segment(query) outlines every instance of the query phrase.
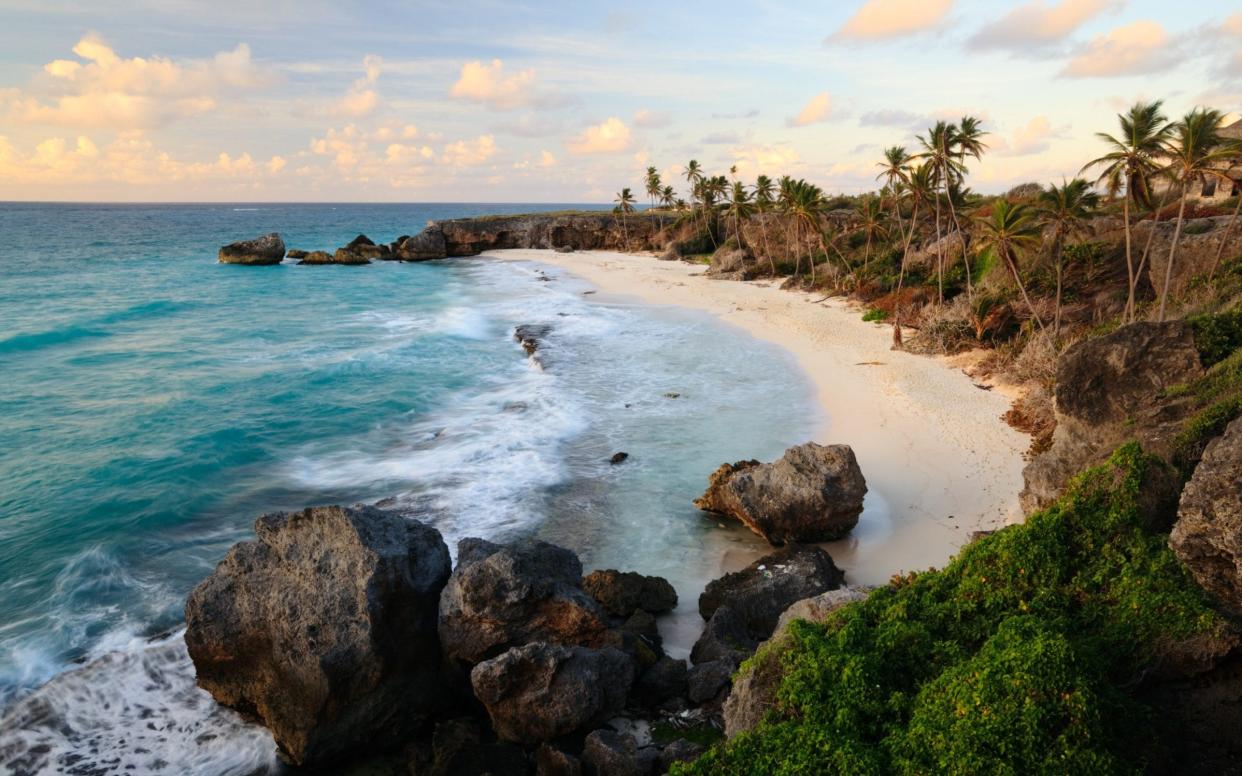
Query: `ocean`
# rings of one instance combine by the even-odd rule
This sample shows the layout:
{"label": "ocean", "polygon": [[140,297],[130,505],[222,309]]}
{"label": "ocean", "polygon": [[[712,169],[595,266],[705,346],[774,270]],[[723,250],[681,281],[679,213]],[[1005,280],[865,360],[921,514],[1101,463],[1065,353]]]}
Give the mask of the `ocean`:
{"label": "ocean", "polygon": [[[536,264],[476,258],[412,264],[246,267],[217,264],[216,249],[224,243],[277,230],[290,247],[331,250],[363,232],[379,243],[419,231],[429,219],[583,207],[560,204],[258,205],[128,205],[0,204],[0,770],[218,774],[276,770],[270,736],[216,705],[196,687],[180,633],[185,595],[264,512],[333,503],[377,502],[439,527],[451,547],[466,535],[497,539],[534,535],[579,551],[587,568],[614,567],[667,576],[678,589],[687,612],[728,548],[757,542],[743,530],[707,519],[690,504],[720,462],[772,457],[806,437],[819,421],[810,384],[787,353],[701,313],[604,298],[569,274]],[[527,359],[511,333],[522,323],[548,326],[543,369]],[[608,458],[620,450],[631,457],[615,467]]]}

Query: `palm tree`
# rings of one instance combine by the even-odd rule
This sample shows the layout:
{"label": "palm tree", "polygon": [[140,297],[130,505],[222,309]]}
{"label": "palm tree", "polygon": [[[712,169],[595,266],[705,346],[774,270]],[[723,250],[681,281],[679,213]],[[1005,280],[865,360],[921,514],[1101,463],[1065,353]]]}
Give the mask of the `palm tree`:
{"label": "palm tree", "polygon": [[650,166],[646,169],[645,180],[645,190],[650,200],[653,209],[661,193],[661,179],[656,167]]}
{"label": "palm tree", "polygon": [[714,231],[716,220],[717,203],[726,199],[729,187],[729,183],[726,177],[722,175],[717,175],[702,180],[700,184],[701,193],[708,233],[715,250],[719,248],[714,236]]}
{"label": "palm tree", "polygon": [[904,191],[911,204],[911,216],[909,229],[905,237],[899,276],[894,298],[893,340],[895,348],[902,347],[901,324],[901,298],[910,248],[917,228],[920,209],[926,206],[936,195],[932,172],[930,166],[924,163],[908,170],[905,179]]}
{"label": "palm tree", "polygon": [[1125,113],[1118,116],[1121,131],[1118,137],[1099,132],[1096,136],[1109,146],[1110,152],[1084,165],[1082,171],[1098,166],[1103,168],[1098,179],[1110,196],[1124,195],[1123,206],[1126,258],[1129,284],[1125,320],[1132,321],[1135,316],[1135,299],[1139,275],[1134,266],[1132,248],[1131,204],[1151,207],[1150,177],[1158,170],[1157,158],[1164,152],[1163,144],[1172,129],[1162,111],[1162,101],[1148,103],[1138,102]]}
{"label": "palm tree", "polygon": [[947,188],[947,199],[953,224],[958,233],[961,246],[965,275],[967,299],[971,301],[973,297],[973,282],[967,247],[966,234],[962,228],[957,213],[957,202],[964,203],[968,192],[964,187],[964,177],[966,173],[965,160],[968,156],[980,161],[988,146],[982,140],[988,133],[983,130],[981,120],[971,116],[963,116],[959,123],[956,134],[956,148],[959,165],[959,174],[955,186],[952,181]]}
{"label": "palm tree", "polygon": [[1034,221],[1028,205],[1014,204],[1003,198],[996,201],[990,215],[978,219],[983,231],[983,247],[992,249],[1007,267],[1038,327],[1042,330],[1044,325],[1033,305],[1022,281],[1019,263],[1022,252],[1039,246],[1042,231]]}
{"label": "palm tree", "polygon": [[726,218],[732,217],[738,242],[740,248],[745,248],[744,238],[740,225],[743,219],[749,218],[755,209],[750,193],[741,181],[734,181],[729,191],[728,205],[725,212]]}
{"label": "palm tree", "polygon": [[860,224],[860,229],[866,239],[864,255],[864,272],[868,270],[871,248],[874,240],[887,238],[888,233],[887,222],[881,198],[873,196],[867,196],[860,201],[857,207],[857,214]]}
{"label": "palm tree", "polygon": [[616,205],[613,212],[622,214],[623,231],[625,244],[628,248],[628,215],[634,212],[634,205],[635,199],[630,188],[626,187],[621,190],[614,201]]}
{"label": "palm tree", "polygon": [[[964,169],[956,154],[958,127],[939,120],[925,135],[917,138],[925,150],[917,156],[928,164],[932,174],[935,191],[947,190],[949,185],[961,175]],[[944,298],[944,259],[941,232],[941,199],[938,193],[935,199],[935,226],[937,254],[938,303],[943,304]]]}
{"label": "palm tree", "polygon": [[664,185],[660,191],[658,200],[659,204],[662,208],[673,208],[676,204],[677,200],[675,191],[672,185]]}
{"label": "palm tree", "polygon": [[766,211],[775,204],[775,189],[772,181],[767,175],[758,175],[754,189],[756,211],[759,215],[759,221],[764,244],[764,251],[768,259],[772,276],[777,276],[767,236],[765,215]]}
{"label": "palm tree", "polygon": [[1093,210],[1099,205],[1100,196],[1093,191],[1089,182],[1080,177],[1059,186],[1051,185],[1040,195],[1037,206],[1039,225],[1052,230],[1052,242],[1051,249],[1056,281],[1055,311],[1053,326],[1054,337],[1059,337],[1062,312],[1063,270],[1063,254],[1064,242],[1067,237],[1080,229]]}
{"label": "palm tree", "polygon": [[1161,290],[1158,321],[1164,322],[1174,260],[1184,222],[1189,187],[1192,182],[1210,177],[1225,180],[1230,180],[1225,172],[1217,166],[1228,161],[1238,152],[1239,145],[1228,141],[1220,134],[1224,121],[1224,113],[1214,109],[1199,108],[1190,112],[1174,127],[1171,140],[1167,143],[1166,153],[1171,162],[1161,171],[1169,177],[1172,184],[1180,187],[1180,207],[1166,266],[1163,286]]}
{"label": "palm tree", "polygon": [[895,146],[889,148],[884,151],[885,160],[877,164],[882,170],[876,180],[883,178],[892,197],[893,210],[896,217],[899,233],[905,233],[899,204],[900,188],[908,181],[909,171],[909,166],[913,159],[907,152],[905,147]]}
{"label": "palm tree", "polygon": [[[795,239],[800,243],[803,229],[811,230],[822,237],[819,227],[819,215],[825,206],[822,191],[819,187],[800,179],[789,183],[787,209],[793,221],[795,229]],[[816,278],[814,256],[808,245],[807,249],[812,283]],[[800,257],[797,266],[800,266]]]}
{"label": "palm tree", "polygon": [[[1242,211],[1242,191],[1234,198],[1237,200],[1233,214],[1221,238],[1218,248],[1208,280],[1211,283],[1222,260],[1225,248]],[[1233,181],[1232,186],[1238,186],[1242,181]]]}

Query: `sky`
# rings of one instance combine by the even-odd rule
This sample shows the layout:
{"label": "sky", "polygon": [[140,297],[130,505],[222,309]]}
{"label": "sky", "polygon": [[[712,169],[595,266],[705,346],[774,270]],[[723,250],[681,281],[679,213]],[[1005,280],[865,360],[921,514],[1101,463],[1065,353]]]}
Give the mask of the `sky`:
{"label": "sky", "polygon": [[653,165],[684,194],[683,166],[695,158],[711,173],[805,177],[833,194],[874,190],[877,165],[885,146],[908,145],[932,122],[969,114],[983,119],[990,151],[971,167],[969,186],[994,193],[1023,181],[1060,181],[1103,152],[1095,132],[1115,130],[1117,113],[1139,99],[1163,99],[1171,117],[1203,104],[1242,115],[1242,9],[1235,0],[1158,1],[1152,0],[833,0],[829,2],[583,2],[243,0],[0,0],[0,200],[139,201],[610,202],[624,185],[641,192],[645,167]]}

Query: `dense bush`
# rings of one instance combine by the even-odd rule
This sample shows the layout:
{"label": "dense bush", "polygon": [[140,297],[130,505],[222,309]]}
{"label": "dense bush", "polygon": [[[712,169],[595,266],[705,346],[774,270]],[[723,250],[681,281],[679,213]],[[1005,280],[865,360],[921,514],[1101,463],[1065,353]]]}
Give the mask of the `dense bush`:
{"label": "dense bush", "polygon": [[1242,347],[1242,309],[1226,312],[1196,316],[1189,319],[1194,332],[1195,345],[1199,352],[1203,366],[1209,367],[1223,360],[1236,350]]}
{"label": "dense bush", "polygon": [[713,749],[696,763],[674,772],[703,774],[1114,773],[1141,771],[1160,740],[1151,712],[1131,695],[1145,672],[1160,660],[1160,648],[1218,626],[1219,620],[1165,545],[1166,537],[1146,531],[1139,504],[1145,477],[1160,462],[1128,444],[1103,465],[1076,477],[1061,500],[1026,521],[969,545],[946,569],[901,578],[819,623],[797,622],[791,627],[792,647],[784,656],[778,708],[757,728]]}

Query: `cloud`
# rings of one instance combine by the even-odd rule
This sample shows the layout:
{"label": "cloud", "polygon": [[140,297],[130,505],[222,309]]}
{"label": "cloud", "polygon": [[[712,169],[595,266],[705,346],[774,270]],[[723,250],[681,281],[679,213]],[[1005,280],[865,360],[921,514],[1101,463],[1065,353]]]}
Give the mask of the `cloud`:
{"label": "cloud", "polygon": [[557,108],[568,104],[572,101],[554,91],[539,89],[534,69],[527,69],[508,74],[501,59],[493,59],[490,63],[471,61],[463,65],[458,79],[450,89],[450,97],[482,104],[493,110],[504,111],[526,108]]}
{"label": "cloud", "polygon": [[1236,48],[1222,70],[1227,77],[1237,76],[1242,77],[1242,13],[1235,13],[1226,19],[1222,27],[1223,32],[1228,36],[1234,38],[1233,44]]}
{"label": "cloud", "polygon": [[666,112],[654,112],[644,108],[635,112],[633,119],[633,123],[636,127],[652,129],[663,128],[669,126],[672,122],[672,118],[670,114]]}
{"label": "cloud", "polygon": [[458,141],[444,146],[440,158],[443,163],[451,166],[460,167],[479,165],[491,158],[498,150],[492,135],[482,135],[472,141]]}
{"label": "cloud", "polygon": [[1013,157],[1034,155],[1045,152],[1050,148],[1052,140],[1062,136],[1061,132],[1054,130],[1046,116],[1033,117],[1025,126],[1020,127],[1014,131],[1011,140],[998,136],[993,139],[991,150],[999,155]]}
{"label": "cloud", "polygon": [[566,146],[570,153],[578,155],[593,154],[609,154],[627,151],[632,143],[631,131],[620,119],[614,116],[599,124],[587,127],[582,133],[566,142]]}
{"label": "cloud", "polygon": [[361,117],[370,114],[377,107],[379,100],[378,94],[374,87],[381,73],[382,61],[378,56],[369,55],[364,58],[364,76],[354,82],[343,98],[331,108],[331,113],[338,116]]}
{"label": "cloud", "polygon": [[797,151],[788,145],[752,145],[730,148],[729,155],[738,168],[739,174],[749,177],[761,173],[767,174],[773,177],[788,173],[801,165],[801,158]]}
{"label": "cloud", "polygon": [[232,92],[256,88],[271,82],[271,77],[254,66],[248,45],[242,43],[207,60],[178,62],[161,57],[123,58],[97,36],[89,35],[80,39],[72,49],[78,60],[58,59],[46,64],[43,69],[54,95],[47,99],[15,89],[8,101],[8,118],[14,122],[88,129],[105,128],[119,131],[159,127],[177,120],[199,116],[215,109],[221,97]]}
{"label": "cloud", "polygon": [[829,37],[826,42],[839,41],[865,41],[894,39],[911,35],[934,28],[944,20],[953,6],[953,0],[866,0],[860,9],[838,30]]}
{"label": "cloud", "polygon": [[732,113],[715,113],[711,114],[711,118],[716,120],[727,119],[749,119],[758,117],[760,113],[759,109],[754,108],[743,111]]}
{"label": "cloud", "polygon": [[1044,47],[1060,42],[1088,21],[1105,12],[1118,10],[1125,5],[1124,0],[1065,0],[1051,5],[1041,0],[1034,0],[1014,8],[1001,18],[984,26],[967,41],[967,46],[976,49],[1004,49],[1023,51]]}
{"label": "cloud", "polygon": [[897,127],[905,129],[921,127],[929,122],[926,116],[899,109],[882,109],[864,113],[860,118],[859,126],[870,127]]}
{"label": "cloud", "polygon": [[718,145],[724,145],[737,144],[741,139],[737,133],[732,131],[719,131],[710,133],[701,139],[701,144],[709,145],[713,144]]}
{"label": "cloud", "polygon": [[825,121],[832,115],[832,102],[830,94],[826,91],[818,94],[810,99],[798,114],[794,117],[787,119],[787,125],[793,127],[803,127]]}
{"label": "cloud", "polygon": [[1090,42],[1081,48],[1060,73],[1064,76],[1077,78],[1094,77],[1120,77],[1160,71],[1175,63],[1179,56],[1174,43],[1161,25],[1153,21],[1138,21],[1093,38]]}

